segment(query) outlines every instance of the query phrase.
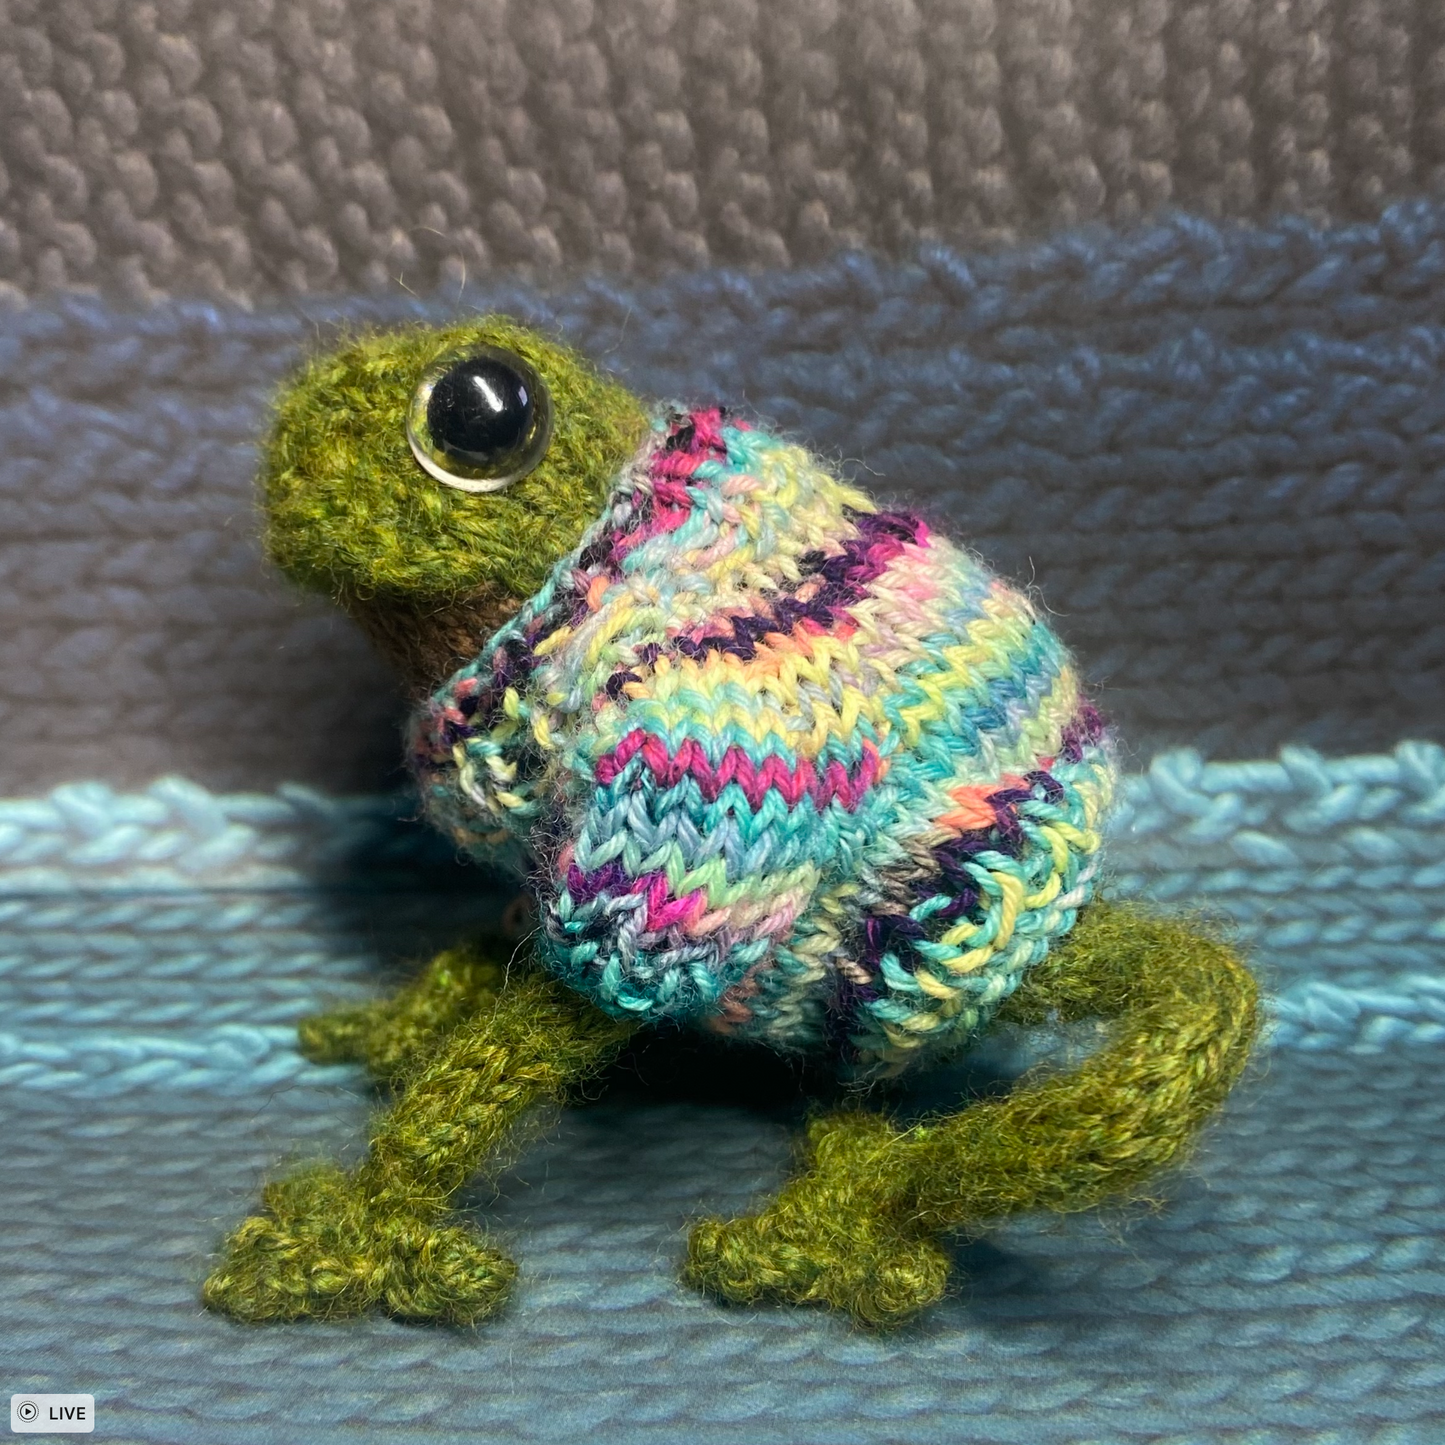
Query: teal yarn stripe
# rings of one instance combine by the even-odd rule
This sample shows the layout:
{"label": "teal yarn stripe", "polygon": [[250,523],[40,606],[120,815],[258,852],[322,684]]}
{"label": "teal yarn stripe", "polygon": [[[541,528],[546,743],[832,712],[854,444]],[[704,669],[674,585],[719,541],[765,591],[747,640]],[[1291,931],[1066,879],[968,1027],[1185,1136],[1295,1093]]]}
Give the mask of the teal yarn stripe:
{"label": "teal yarn stripe", "polygon": [[1207,764],[1189,749],[1159,755],[1144,774],[1127,779],[1112,825],[1113,840],[1105,859],[1113,892],[1216,912],[1227,918],[1269,971],[1327,978],[1340,986],[1359,987],[1409,972],[1440,972],[1445,961],[1445,750],[1435,744],[1406,741],[1387,754],[1329,759],[1306,747],[1284,748],[1276,760]]}
{"label": "teal yarn stripe", "polygon": [[296,1052],[294,1027],[230,1024],[179,1035],[77,1030],[26,1033],[0,1032],[0,1088],[25,1088],[96,1099],[139,1090],[210,1091],[252,1093],[284,1085],[356,1087],[364,1082],[360,1070],[345,1066],[323,1067],[309,1063]]}

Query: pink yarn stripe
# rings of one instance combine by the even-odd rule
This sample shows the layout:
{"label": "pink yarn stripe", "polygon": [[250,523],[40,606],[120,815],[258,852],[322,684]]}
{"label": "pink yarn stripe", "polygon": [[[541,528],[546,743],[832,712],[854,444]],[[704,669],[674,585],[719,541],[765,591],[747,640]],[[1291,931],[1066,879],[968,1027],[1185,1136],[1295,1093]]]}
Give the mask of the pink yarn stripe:
{"label": "pink yarn stripe", "polygon": [[835,800],[852,812],[884,771],[877,748],[869,739],[862,740],[862,759],[851,774],[842,762],[834,758],[820,774],[810,759],[803,759],[793,768],[775,753],[757,765],[740,745],[729,746],[717,766],[712,765],[700,743],[688,738],[673,756],[662,739],[642,729],[634,729],[610,752],[600,757],[594,769],[597,783],[611,785],[633,758],[638,756],[660,785],[671,788],[689,776],[697,781],[703,800],[714,802],[725,787],[738,785],[754,809],[760,807],[768,790],[776,790],[792,808],[808,796],[820,810]]}
{"label": "pink yarn stripe", "polygon": [[721,431],[722,415],[718,408],[692,412],[672,433],[675,438],[685,426],[692,426],[692,438],[686,446],[665,448],[655,453],[651,464],[650,475],[653,508],[646,522],[630,531],[617,536],[612,547],[613,562],[619,562],[630,552],[652,538],[678,530],[693,513],[693,500],[687,485],[702,462],[711,457],[726,455]]}

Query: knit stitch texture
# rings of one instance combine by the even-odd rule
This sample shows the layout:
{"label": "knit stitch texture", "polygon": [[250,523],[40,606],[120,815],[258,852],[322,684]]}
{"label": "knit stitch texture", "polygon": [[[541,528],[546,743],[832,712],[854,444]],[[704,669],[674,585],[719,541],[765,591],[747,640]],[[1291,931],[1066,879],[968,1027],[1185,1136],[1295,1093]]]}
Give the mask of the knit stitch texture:
{"label": "knit stitch texture", "polygon": [[[683,1228],[701,1210],[741,1212],[784,1177],[796,1103],[777,1079],[620,1072],[602,1100],[567,1112],[556,1138],[528,1151],[484,1211],[523,1263],[514,1306],[485,1331],[418,1330],[385,1319],[244,1333],[195,1306],[217,1228],[236,1217],[278,1157],[328,1154],[363,1129],[369,1105],[353,1068],[295,1074],[294,1019],[328,1001],[374,992],[395,956],[420,957],[477,922],[467,894],[403,894],[378,886],[302,889],[309,853],[356,837],[359,859],[399,856],[385,840],[425,831],[297,797],[211,799],[292,877],[290,887],[226,889],[222,864],[205,876],[212,889],[98,893],[3,900],[5,1031],[24,1040],[26,1060],[0,1072],[7,1216],[0,1257],[13,1286],[0,1337],[14,1390],[93,1389],[106,1433],[158,1445],[267,1445],[296,1418],[323,1445],[392,1445],[408,1436],[620,1445],[836,1445],[842,1420],[860,1445],[929,1445],[943,1438],[1067,1445],[1153,1434],[1209,1445],[1331,1445],[1341,1439],[1432,1442],[1442,1431],[1440,1274],[1445,1257],[1445,1120],[1438,1044],[1365,1043],[1339,1012],[1318,1015],[1317,1048],[1280,1047],[1234,1099],[1163,1210],[1121,1219],[1019,1220],[960,1252],[961,1285],[915,1330],[879,1339],[808,1311],[716,1307],[677,1283]],[[1410,858],[1439,852],[1439,827],[1417,809],[1440,787],[1398,757],[1202,765],[1176,754],[1126,789],[1149,830],[1137,852],[1120,836],[1111,847],[1141,873],[1171,844],[1164,891],[1210,886],[1217,910],[1258,916],[1249,866],[1226,867],[1236,831],[1343,851],[1368,818]],[[8,847],[29,835],[58,872],[74,851],[77,880],[145,859],[206,819],[195,789],[186,815],[145,794],[96,802],[86,815],[40,799],[32,827],[7,803]],[[1393,879],[1359,891],[1363,927],[1382,941],[1397,918],[1445,918],[1442,886],[1402,860]],[[1316,945],[1284,937],[1261,947],[1272,977],[1309,979]],[[1284,820],[1334,794],[1339,805],[1296,833]],[[109,863],[83,856],[82,843],[114,835]],[[1372,997],[1385,1000],[1388,956],[1380,943]],[[1213,808],[1216,832],[1190,833]]]}
{"label": "knit stitch texture", "polygon": [[542,894],[544,959],[562,978],[620,1017],[691,1021],[790,1050],[846,1041],[868,1064],[895,1064],[970,1036],[1068,928],[1091,895],[1100,824],[1114,787],[1113,756],[1067,652],[1025,598],[911,514],[878,512],[865,494],[837,482],[804,450],[713,410],[666,417],[614,486],[600,517],[532,599],[434,698],[414,726],[414,749],[428,811],[455,842],[481,857],[524,860]]}
{"label": "knit stitch texture", "polygon": [[[415,819],[414,797],[333,799],[296,787],[278,795],[214,795],[171,778],[140,794],[119,794],[101,784],[74,784],[43,798],[0,801],[0,975],[10,1000],[0,1039],[0,1085],[95,1098],[137,1090],[180,1088],[227,1094],[294,1084],[346,1084],[353,1071],[307,1062],[296,1050],[295,1022],[326,1001],[356,1001],[397,981],[394,959],[425,957],[477,929],[495,932],[511,889],[455,861],[448,846]],[[1445,751],[1408,742],[1391,755],[1331,759],[1297,748],[1274,760],[1209,764],[1187,751],[1158,756],[1144,773],[1125,776],[1109,827],[1110,891],[1226,919],[1271,990],[1267,1041],[1278,1047],[1381,1054],[1445,1040],[1445,982],[1439,961],[1445,932],[1445,875],[1439,867],[1445,814]]]}
{"label": "knit stitch texture", "polygon": [[920,241],[999,242],[1093,220],[1129,225],[1170,203],[1213,217],[1372,219],[1391,197],[1439,190],[1445,170],[1445,20],[1437,6],[1405,0],[1179,0],[850,0],[846,5],[806,0],[243,0],[220,7],[177,0],[142,6],[109,0],[13,0],[0,19],[0,100],[9,119],[0,202],[0,278],[15,295],[91,283],[143,302],[165,291],[250,300],[266,293],[459,285],[465,276],[597,267],[613,274],[718,264],[781,267],[864,246],[904,255]]}
{"label": "knit stitch texture", "polygon": [[[263,582],[247,537],[260,399],[310,336],[313,318],[248,310],[259,297],[414,286],[428,303],[344,303],[319,315],[448,318],[454,301],[553,322],[650,393],[740,397],[833,455],[864,457],[1014,577],[1037,576],[1142,756],[1164,742],[1249,757],[1302,737],[1336,751],[1440,734],[1439,210],[1422,203],[1377,216],[1390,195],[1440,193],[1445,171],[1440,15],[1410,0],[1033,3],[575,0],[247,0],[230,7],[15,2],[0,15],[0,90],[8,116],[0,188],[0,276],[8,299],[40,298],[4,320],[0,479],[6,511],[0,793],[104,776],[0,807],[5,1027],[7,1357],[18,1388],[96,1388],[107,1430],[137,1439],[261,1442],[298,1418],[318,1442],[434,1436],[834,1445],[842,1420],[860,1441],[1179,1439],[1221,1441],[1434,1440],[1440,1433],[1441,1106],[1431,1043],[1443,1038],[1438,751],[1330,759],[1297,747],[1260,763],[1215,764],[1175,751],[1128,784],[1114,845],[1115,888],[1198,902],[1235,918],[1274,983],[1272,1068],[1236,1105],[1172,1208],[1132,1230],[1014,1227],[967,1254],[971,1285],[920,1333],[885,1346],[788,1312],[722,1313],[674,1288],[680,1225],[701,1207],[741,1210],[783,1167],[771,1116],[668,1098],[578,1111],[557,1150],[528,1159],[526,1204],[501,1202],[530,1263],[508,1333],[479,1341],[369,1326],[246,1340],[193,1308],[210,1233],[284,1147],[330,1151],[355,1075],[298,1059],[294,1017],[374,984],[378,953],[423,952],[497,905],[462,891],[363,904],[359,858],[385,858],[384,880],[443,877],[433,845],[407,838],[395,800],[273,789],[279,778],[374,790],[392,761],[394,701],[356,637]],[[1004,258],[914,250],[919,241],[996,242],[1095,217],[1129,223],[1171,202],[1206,218],[1264,218],[1256,233],[1176,218],[1121,238],[1078,232]],[[813,268],[529,293],[490,280],[598,265],[613,276],[720,264]],[[77,282],[156,310],[54,297]],[[174,781],[118,795],[174,768],[246,796]],[[823,258],[863,245],[906,265]]]}
{"label": "knit stitch texture", "polygon": [[[1445,711],[1441,379],[1445,340],[1445,207],[1415,202],[1369,224],[1325,230],[1291,220],[1248,231],[1182,217],[1122,235],[1075,232],[996,257],[937,250],[899,267],[853,258],[780,274],[699,273],[651,285],[596,280],[552,293],[488,282],[461,301],[552,328],[646,395],[732,401],[817,450],[845,475],[866,458],[870,491],[940,523],[1010,579],[1033,580],[1135,756],[1187,744],[1212,757],[1264,757],[1295,741],[1340,754],[1389,750],[1403,735],[1439,739]],[[450,321],[452,290],[440,297],[251,311],[180,302],[134,313],[88,298],[49,301],[0,318],[0,608],[0,794],[21,796],[84,777],[135,790],[176,771],[216,791],[264,790],[291,779],[342,794],[394,785],[401,700],[359,632],[262,570],[255,538],[255,453],[270,388],[335,324]]]}

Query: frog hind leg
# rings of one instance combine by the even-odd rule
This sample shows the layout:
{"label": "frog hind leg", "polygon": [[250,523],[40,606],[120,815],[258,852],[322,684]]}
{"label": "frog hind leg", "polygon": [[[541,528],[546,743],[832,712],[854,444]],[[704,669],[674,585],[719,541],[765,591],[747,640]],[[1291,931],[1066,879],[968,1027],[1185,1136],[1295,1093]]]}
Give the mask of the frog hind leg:
{"label": "frog hind leg", "polygon": [[692,1231],[685,1273],[691,1284],[739,1304],[770,1299],[827,1304],[871,1325],[897,1324],[943,1295],[950,1258],[938,1236],[957,1230],[976,1231],[1015,1212],[1039,1209],[1067,1212],[1137,1195],[1154,1172],[1180,1160],[1243,1069],[1259,1027],[1258,987],[1229,946],[1189,925],[1135,908],[1095,901],[1057,951],[1032,971],[999,1016],[1024,1025],[1096,1017],[1113,1021],[1108,1041],[1074,1070],[1025,1078],[1010,1094],[899,1130],[880,1114],[854,1110],[818,1118],[809,1129],[804,1168],[761,1214],[729,1221],[705,1219]]}
{"label": "frog hind leg", "polygon": [[317,1064],[361,1063],[380,1084],[395,1085],[417,1070],[436,1050],[452,1030],[493,1003],[505,980],[513,945],[501,939],[488,939],[449,949],[437,955],[416,978],[389,997],[352,1005],[303,1019],[297,1027],[301,1054]]}
{"label": "frog hind leg", "polygon": [[266,1187],[263,1212],[244,1221],[225,1241],[221,1261],[203,1285],[203,1300],[213,1309],[247,1321],[347,1316],[378,1308],[398,1317],[471,1325],[494,1312],[504,1301],[516,1272],[512,1261],[477,1231],[449,1216],[449,1202],[480,1168],[497,1160],[523,1118],[537,1105],[557,1101],[611,1059],[634,1029],[630,1022],[613,1020],[534,967],[518,969],[485,1005],[451,1029],[374,1128],[369,1156],[350,1174],[333,1165],[312,1166]]}

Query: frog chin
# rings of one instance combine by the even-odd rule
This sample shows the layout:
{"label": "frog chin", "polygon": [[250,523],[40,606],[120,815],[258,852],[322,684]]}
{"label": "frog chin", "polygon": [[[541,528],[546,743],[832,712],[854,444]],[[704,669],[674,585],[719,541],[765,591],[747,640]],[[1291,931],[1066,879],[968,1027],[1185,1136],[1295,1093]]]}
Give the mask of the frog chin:
{"label": "frog chin", "polygon": [[521,608],[522,600],[491,586],[484,586],[460,598],[429,600],[376,595],[365,598],[344,595],[339,599],[346,612],[357,622],[381,656],[400,672],[409,693],[418,699],[429,695],[461,667],[475,658],[487,639]]}

